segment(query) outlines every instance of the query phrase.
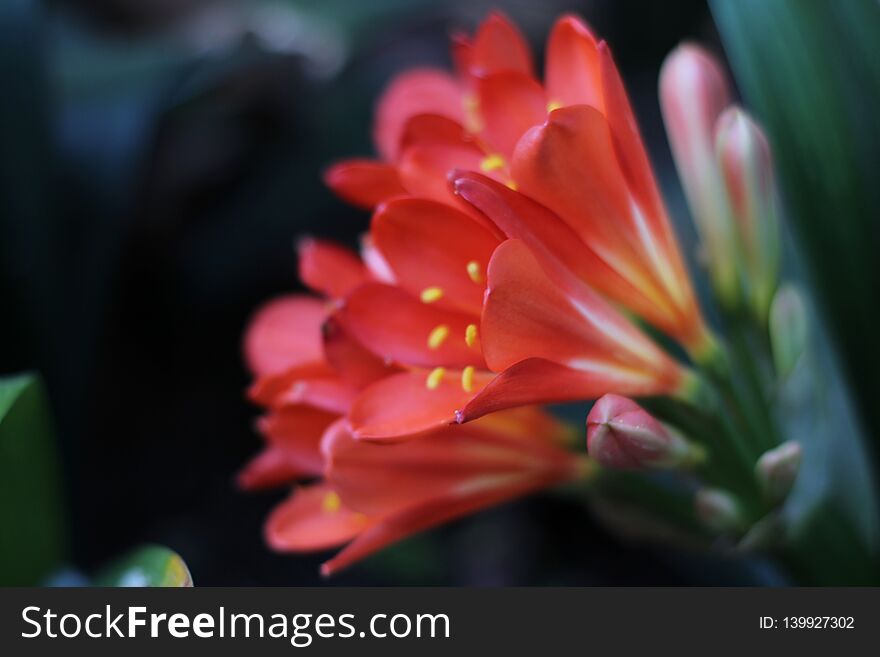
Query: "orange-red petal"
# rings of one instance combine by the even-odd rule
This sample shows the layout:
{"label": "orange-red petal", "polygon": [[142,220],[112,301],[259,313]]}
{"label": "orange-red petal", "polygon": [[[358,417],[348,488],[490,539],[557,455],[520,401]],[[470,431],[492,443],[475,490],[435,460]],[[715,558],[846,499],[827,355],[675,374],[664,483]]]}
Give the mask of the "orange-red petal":
{"label": "orange-red petal", "polygon": [[545,81],[549,102],[560,106],[575,105],[590,105],[602,111],[603,107],[601,72],[596,40],[587,25],[576,16],[567,15],[560,18],[555,24],[548,41],[546,58]]}
{"label": "orange-red petal", "polygon": [[[463,338],[467,326],[475,321],[475,315],[445,309],[434,303],[424,303],[414,296],[399,288],[379,283],[370,283],[360,287],[347,297],[343,306],[334,316],[339,325],[356,340],[382,358],[405,365],[427,367],[445,366],[462,368],[470,365],[481,366],[483,361],[478,345],[469,347]],[[433,348],[428,339],[434,329],[442,325],[449,329],[449,338]]]}
{"label": "orange-red petal", "polygon": [[371,525],[371,521],[362,514],[350,510],[342,506],[338,506],[333,496],[337,495],[330,485],[324,482],[297,488],[289,498],[277,506],[268,518],[264,531],[267,542],[274,550],[285,552],[305,552],[325,550],[345,544],[361,533]]}
{"label": "orange-red petal", "polygon": [[435,499],[381,519],[364,531],[335,556],[322,565],[321,574],[331,575],[406,537],[514,498],[526,495],[559,482],[558,474],[549,475],[541,473],[528,477],[504,475],[493,481],[489,477],[483,486],[474,486],[439,499]]}
{"label": "orange-red petal", "polygon": [[370,279],[367,269],[355,253],[341,246],[328,241],[311,238],[304,238],[298,243],[297,248],[299,259],[299,275],[303,283],[313,290],[332,298],[339,298],[344,296],[354,288]]}
{"label": "orange-red petal", "polygon": [[565,287],[570,277],[558,274],[558,265],[612,300],[624,300],[628,307],[643,317],[653,318],[656,314],[656,307],[652,299],[646,296],[600,258],[585,244],[569,225],[543,206],[497,182],[479,174],[468,172],[456,172],[453,181],[455,193],[486,215],[507,237],[522,240],[558,284]]}
{"label": "orange-red petal", "polygon": [[458,422],[469,422],[489,414],[526,405],[588,400],[597,398],[609,392],[634,396],[646,396],[667,393],[681,383],[680,375],[673,370],[665,374],[663,378],[654,377],[635,370],[620,370],[598,373],[577,369],[540,358],[530,358],[517,363],[498,375],[463,407],[456,416]]}
{"label": "orange-red petal", "polygon": [[530,75],[517,71],[504,71],[480,78],[477,83],[477,90],[480,111],[483,121],[483,128],[479,134],[492,148],[506,158],[511,156],[520,137],[530,128],[543,122],[547,113],[547,101],[542,86]]}
{"label": "orange-red petal", "polygon": [[526,358],[542,358],[581,369],[597,372],[625,367],[639,368],[649,374],[660,371],[671,363],[664,353],[630,322],[586,286],[564,290],[548,277],[526,245],[518,240],[509,240],[497,248],[490,263],[488,289],[481,322],[485,358],[493,371],[501,371]]}
{"label": "orange-red petal", "polygon": [[467,403],[491,378],[490,374],[483,372],[476,373],[472,392],[465,391],[461,385],[461,371],[447,371],[436,388],[431,389],[426,385],[427,371],[414,371],[397,374],[377,382],[365,389],[354,403],[348,417],[353,434],[357,439],[399,441],[425,431],[447,425],[455,421],[456,411],[464,407]]}
{"label": "orange-red petal", "polygon": [[495,236],[469,216],[448,205],[429,200],[412,198],[397,200],[384,205],[373,217],[371,235],[375,246],[381,251],[400,286],[416,295],[426,288],[434,286],[443,289],[443,296],[436,304],[479,315],[485,284],[473,280],[467,271],[469,263],[476,263],[483,273],[493,252],[499,242]]}
{"label": "orange-red petal", "polygon": [[474,38],[469,59],[470,71],[473,75],[482,76],[501,71],[515,71],[530,75],[534,75],[531,50],[526,40],[514,24],[502,12],[494,11],[480,25]]}
{"label": "orange-red petal", "polygon": [[328,412],[306,406],[288,406],[277,410],[259,419],[257,425],[270,447],[283,451],[290,467],[304,474],[316,476],[323,472],[323,457],[320,450],[321,437],[326,429],[338,418],[338,414]]}
{"label": "orange-red petal", "polygon": [[353,205],[366,209],[371,209],[383,201],[406,194],[395,169],[392,165],[372,160],[360,159],[352,159],[335,163],[324,172],[324,181],[340,198]]}
{"label": "orange-red petal", "polygon": [[395,78],[383,94],[378,104],[374,129],[374,141],[384,161],[395,162],[399,152],[401,136],[407,123],[411,118],[420,114],[437,114],[464,124],[463,91],[460,82],[443,70],[427,68],[417,68],[406,72]]}
{"label": "orange-red petal", "polygon": [[323,325],[324,352],[327,360],[334,372],[340,379],[356,389],[360,389],[399,370],[368,350],[339,325],[338,320],[332,316]]}
{"label": "orange-red petal", "polygon": [[250,491],[268,489],[291,483],[295,480],[313,474],[293,465],[284,450],[271,446],[267,446],[249,461],[236,475],[236,482],[240,489]]}
{"label": "orange-red petal", "polygon": [[318,299],[304,295],[289,295],[274,299],[261,307],[250,321],[244,339],[244,353],[247,366],[256,377],[281,373],[290,368],[310,363],[320,363],[323,359],[320,327],[327,315],[326,305]]}

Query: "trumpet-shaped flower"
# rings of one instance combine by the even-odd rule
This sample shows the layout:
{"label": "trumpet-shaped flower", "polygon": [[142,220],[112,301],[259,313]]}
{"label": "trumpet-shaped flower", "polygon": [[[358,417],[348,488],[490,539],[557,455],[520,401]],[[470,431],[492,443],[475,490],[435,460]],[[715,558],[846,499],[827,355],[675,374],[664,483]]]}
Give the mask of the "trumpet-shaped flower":
{"label": "trumpet-shaped flower", "polygon": [[[558,20],[549,40],[544,86],[535,78],[528,45],[514,27],[497,13],[486,20],[472,41],[459,35],[454,45],[459,77],[434,70],[418,70],[404,74],[393,83],[378,106],[375,137],[385,162],[369,165],[359,160],[340,163],[328,171],[327,180],[344,198],[352,198],[351,187],[362,183],[364,193],[355,201],[372,207],[379,203],[377,190],[392,189],[385,200],[407,194],[453,204],[480,222],[484,215],[506,236],[503,202],[472,207],[450,198],[447,178],[453,170],[476,172],[513,189],[518,189],[550,210],[569,227],[583,258],[592,264],[579,272],[592,287],[681,341],[694,354],[701,357],[712,344],[702,320],[622,82],[605,42],[598,42],[584,23],[570,15]],[[456,194],[471,203],[469,187],[456,185]],[[375,178],[380,169],[385,177],[380,184]]]}
{"label": "trumpet-shaped flower", "polygon": [[275,510],[266,526],[267,540],[280,551],[307,551],[345,545],[342,551],[322,566],[322,572],[330,575],[405,537],[478,510],[591,473],[590,462],[567,451],[556,442],[567,434],[563,427],[538,410],[503,413],[465,426],[444,427],[400,444],[385,446],[354,439],[342,420],[329,427],[322,442],[326,461],[326,479],[322,482],[296,490],[290,499]]}

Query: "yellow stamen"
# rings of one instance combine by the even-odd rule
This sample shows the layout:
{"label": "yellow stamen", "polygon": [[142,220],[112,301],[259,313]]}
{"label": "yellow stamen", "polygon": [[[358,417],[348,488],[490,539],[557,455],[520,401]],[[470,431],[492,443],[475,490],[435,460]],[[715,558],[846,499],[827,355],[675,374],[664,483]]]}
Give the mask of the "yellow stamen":
{"label": "yellow stamen", "polygon": [[430,349],[435,350],[441,346],[448,336],[450,331],[448,325],[438,325],[429,334],[427,342]]}
{"label": "yellow stamen", "polygon": [[322,508],[325,513],[336,513],[341,507],[341,500],[338,494],[334,491],[330,491],[325,496],[322,503]]}
{"label": "yellow stamen", "polygon": [[465,336],[465,341],[468,347],[473,347],[476,342],[477,336],[477,326],[474,324],[470,324],[466,327]]}
{"label": "yellow stamen", "polygon": [[511,179],[512,180],[508,180],[505,184],[508,188],[514,191],[518,191],[518,186],[516,182]]}
{"label": "yellow stamen", "polygon": [[561,102],[557,101],[550,101],[547,105],[547,112],[549,113],[553,111],[562,107],[563,106]]}
{"label": "yellow stamen", "polygon": [[473,391],[473,385],[475,369],[473,366],[466,366],[462,372],[461,380],[461,384],[464,391],[469,393]]}
{"label": "yellow stamen", "polygon": [[441,367],[438,367],[431,371],[426,380],[426,387],[430,390],[434,390],[438,388],[444,377],[446,372],[445,368]]}
{"label": "yellow stamen", "polygon": [[424,289],[421,293],[420,298],[423,303],[432,303],[442,298],[443,294],[442,288],[435,286]]}
{"label": "yellow stamen", "polygon": [[493,154],[486,157],[481,161],[480,166],[481,170],[486,173],[504,168],[507,165],[504,159],[501,155]]}
{"label": "yellow stamen", "polygon": [[468,275],[473,282],[478,283],[482,283],[484,279],[479,263],[476,261],[471,261],[467,263],[466,267]]}

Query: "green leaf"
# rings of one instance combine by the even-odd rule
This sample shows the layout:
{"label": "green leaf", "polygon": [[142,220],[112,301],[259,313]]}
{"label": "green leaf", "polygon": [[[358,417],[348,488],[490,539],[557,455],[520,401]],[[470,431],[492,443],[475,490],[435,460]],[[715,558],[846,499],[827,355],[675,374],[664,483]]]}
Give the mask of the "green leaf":
{"label": "green leaf", "polygon": [[868,434],[880,442],[880,376],[880,347],[876,335],[880,320],[880,259],[876,256],[880,243],[880,185],[876,185],[877,155],[880,150],[880,50],[880,5],[874,0],[710,0],[713,12],[738,82],[748,106],[767,129],[774,152],[788,222],[802,250],[809,277],[855,391]]}
{"label": "green leaf", "polygon": [[0,379],[0,528],[0,585],[37,585],[52,571],[63,563],[65,555],[65,540],[59,468],[53,429],[43,387],[39,379],[31,374]]}
{"label": "green leaf", "polygon": [[113,563],[95,577],[93,583],[98,586],[149,587],[192,587],[193,583],[190,572],[185,562],[176,552],[158,545],[146,545],[136,549]]}

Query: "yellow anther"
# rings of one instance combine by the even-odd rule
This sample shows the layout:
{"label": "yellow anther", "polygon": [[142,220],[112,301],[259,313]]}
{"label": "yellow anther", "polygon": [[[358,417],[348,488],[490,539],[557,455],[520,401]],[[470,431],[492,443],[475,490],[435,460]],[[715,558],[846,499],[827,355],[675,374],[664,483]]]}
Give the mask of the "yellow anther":
{"label": "yellow anther", "polygon": [[482,283],[484,279],[482,271],[480,265],[477,261],[471,261],[467,263],[466,267],[468,275],[473,282],[478,283]]}
{"label": "yellow anther", "polygon": [[505,184],[508,188],[514,191],[518,191],[518,186],[516,182],[511,179],[512,180],[508,180]]}
{"label": "yellow anther", "polygon": [[450,331],[448,325],[437,325],[430,333],[428,337],[427,343],[430,349],[438,349],[446,339],[448,336]]}
{"label": "yellow anther", "polygon": [[563,106],[561,102],[557,101],[550,101],[547,105],[547,112],[549,113],[553,111],[562,107]]}
{"label": "yellow anther", "polygon": [[423,303],[432,303],[442,298],[443,294],[442,288],[435,286],[424,289],[421,293],[420,298]]}
{"label": "yellow anther", "polygon": [[465,341],[468,347],[473,347],[476,342],[477,336],[477,326],[474,324],[470,324],[466,327],[465,334]]}
{"label": "yellow anther", "polygon": [[438,388],[444,377],[446,372],[445,368],[441,367],[438,367],[431,371],[426,380],[426,387],[430,390],[434,390]]}
{"label": "yellow anther", "polygon": [[462,372],[461,380],[461,384],[464,391],[469,393],[473,391],[473,385],[475,369],[473,366],[466,366]]}
{"label": "yellow anther", "polygon": [[336,513],[341,507],[341,500],[338,494],[334,491],[329,491],[324,497],[322,503],[322,508],[325,513]]}
{"label": "yellow anther", "polygon": [[480,165],[481,170],[486,173],[504,168],[507,165],[504,159],[501,155],[495,154],[486,156],[481,162]]}

